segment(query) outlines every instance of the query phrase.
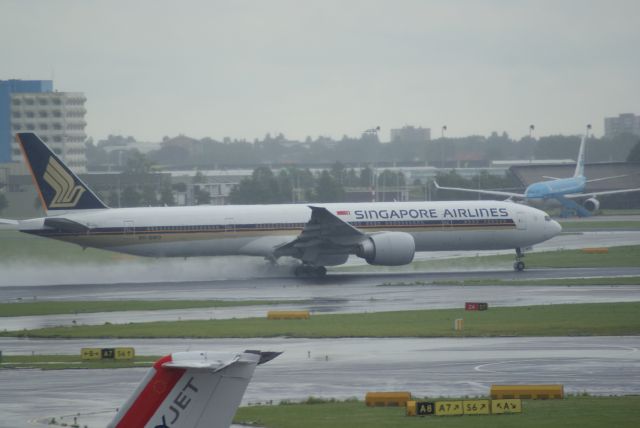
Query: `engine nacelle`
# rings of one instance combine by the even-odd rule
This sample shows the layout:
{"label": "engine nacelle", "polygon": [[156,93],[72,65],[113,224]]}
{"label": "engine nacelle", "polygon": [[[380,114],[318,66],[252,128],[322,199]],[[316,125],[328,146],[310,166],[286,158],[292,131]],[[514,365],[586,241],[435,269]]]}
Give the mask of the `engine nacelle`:
{"label": "engine nacelle", "polygon": [[369,264],[373,265],[396,266],[409,264],[413,259],[415,252],[415,242],[413,236],[407,233],[401,232],[384,232],[382,233],[370,235],[366,240],[361,243],[356,252],[357,256],[365,259]]}
{"label": "engine nacelle", "polygon": [[599,209],[600,204],[599,200],[598,200],[594,197],[595,198],[590,198],[585,201],[584,201],[583,205],[588,211],[593,212]]}

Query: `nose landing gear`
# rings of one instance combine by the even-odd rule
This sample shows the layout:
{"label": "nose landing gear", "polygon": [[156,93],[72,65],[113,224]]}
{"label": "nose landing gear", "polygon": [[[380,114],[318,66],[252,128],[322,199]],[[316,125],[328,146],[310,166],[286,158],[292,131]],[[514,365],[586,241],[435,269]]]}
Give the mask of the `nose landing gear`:
{"label": "nose landing gear", "polygon": [[524,270],[525,268],[525,263],[521,259],[525,257],[525,255],[522,251],[518,246],[515,250],[516,250],[516,256],[515,258],[516,260],[513,265],[514,270],[520,272]]}

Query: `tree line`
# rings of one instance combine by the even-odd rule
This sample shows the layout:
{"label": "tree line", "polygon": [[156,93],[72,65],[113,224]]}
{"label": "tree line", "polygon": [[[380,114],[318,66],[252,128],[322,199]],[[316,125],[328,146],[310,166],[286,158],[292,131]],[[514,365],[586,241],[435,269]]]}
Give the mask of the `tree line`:
{"label": "tree line", "polygon": [[[375,135],[364,135],[359,138],[343,137],[340,141],[322,137],[301,141],[289,140],[282,134],[272,137],[268,135],[263,139],[252,142],[228,139],[222,142],[207,138],[198,140],[182,136],[163,141],[158,148],[147,153],[149,160],[165,168],[179,169],[186,168],[254,167],[267,164],[272,165],[327,166],[337,162],[349,165],[377,164],[382,165],[429,165],[439,167],[484,167],[497,160],[521,160],[576,159],[581,136],[549,136],[536,139],[526,137],[515,141],[506,134],[493,133],[489,137],[473,136],[458,138],[441,138],[430,141],[409,141],[381,143]],[[89,170],[103,170],[109,165],[123,168],[130,153],[127,149],[117,150],[118,146],[136,141],[132,137],[110,136],[105,140],[87,143],[87,155]],[[586,158],[587,163],[625,161],[638,141],[638,136],[624,134],[611,139],[591,138],[587,141]]]}

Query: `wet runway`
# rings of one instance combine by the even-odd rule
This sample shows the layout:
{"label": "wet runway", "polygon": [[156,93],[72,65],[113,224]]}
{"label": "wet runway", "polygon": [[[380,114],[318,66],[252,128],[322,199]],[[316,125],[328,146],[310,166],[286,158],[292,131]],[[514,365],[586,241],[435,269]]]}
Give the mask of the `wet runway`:
{"label": "wet runway", "polygon": [[273,278],[245,280],[181,283],[155,283],[104,285],[89,285],[0,288],[0,301],[31,300],[66,300],[161,299],[275,300],[280,301],[303,300],[307,303],[216,308],[152,311],[137,311],[0,318],[1,329],[10,330],[30,329],[60,325],[144,322],[167,320],[218,319],[264,317],[269,310],[308,310],[314,313],[353,313],[421,309],[462,308],[465,301],[487,301],[491,307],[575,303],[596,303],[630,301],[640,301],[640,287],[636,286],[462,286],[440,285],[387,285],[392,284],[433,283],[474,278],[509,279],[588,277],[628,275],[640,276],[640,268],[619,269],[550,269],[532,270],[523,274],[509,271],[428,273],[369,275],[337,275],[322,280],[308,281],[292,278]]}
{"label": "wet runway", "polygon": [[[0,349],[19,349],[41,353],[78,353],[81,346],[135,346],[139,354],[164,354],[171,350],[233,350],[255,349],[284,351],[283,355],[268,364],[258,368],[244,398],[244,403],[303,399],[309,396],[344,398],[355,397],[362,399],[368,390],[407,390],[418,396],[437,396],[486,395],[492,383],[563,383],[567,393],[587,393],[599,395],[640,393],[640,337],[563,337],[559,338],[368,339],[279,339],[167,340],[63,340],[59,341],[0,339]],[[134,369],[78,371],[73,370],[57,371],[23,370],[0,371],[0,405],[3,415],[0,427],[24,427],[27,420],[80,413],[89,415],[80,417],[79,422],[93,427],[104,426],[142,377],[146,369]]]}
{"label": "wet runway", "polygon": [[[284,339],[36,340],[0,338],[0,349],[5,354],[78,354],[80,347],[134,346],[140,355],[158,355],[189,349],[240,351],[246,349],[286,351],[281,357],[257,369],[243,402],[299,400],[311,395],[336,398],[363,397],[368,390],[408,390],[418,396],[487,394],[491,383],[564,383],[567,392],[599,394],[640,394],[640,337],[563,337],[559,338],[373,339]],[[372,273],[363,267],[361,273],[334,273],[323,280],[303,280],[287,276],[255,276],[255,263],[241,272],[226,270],[231,260],[176,260],[108,266],[45,267],[24,280],[21,274],[28,266],[12,267],[17,274],[0,277],[0,302],[39,300],[213,299],[304,300],[308,303],[279,305],[277,309],[308,309],[315,313],[338,313],[460,307],[468,300],[488,301],[490,307],[568,303],[640,301],[640,286],[456,286],[437,284],[442,281],[461,281],[467,279],[546,279],[627,276],[640,276],[640,268],[532,269],[519,274],[506,267],[487,266],[483,271]],[[45,418],[82,413],[79,422],[94,428],[104,426],[141,379],[146,369],[80,371],[0,370],[0,428],[27,426]],[[273,306],[249,307],[0,318],[0,328],[9,330],[57,325],[86,324],[264,316]],[[537,248],[546,250],[592,246],[634,245],[640,243],[640,231],[562,235]],[[469,254],[422,253],[418,258],[438,258]],[[242,265],[248,258],[234,258],[234,266]],[[432,285],[409,286],[416,281]]]}

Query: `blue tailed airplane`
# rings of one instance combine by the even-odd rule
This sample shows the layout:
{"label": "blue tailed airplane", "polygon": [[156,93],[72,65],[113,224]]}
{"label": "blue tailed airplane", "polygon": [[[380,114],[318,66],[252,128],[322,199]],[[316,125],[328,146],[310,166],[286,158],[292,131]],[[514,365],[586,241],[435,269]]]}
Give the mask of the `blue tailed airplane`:
{"label": "blue tailed airplane", "polygon": [[[584,175],[584,166],[586,135],[581,140],[575,172],[573,176],[568,178],[544,177],[549,180],[532,183],[526,188],[524,193],[515,193],[502,191],[461,188],[440,186],[434,181],[437,189],[471,192],[505,197],[510,200],[540,200],[545,201],[551,199],[558,201],[564,207],[561,217],[567,217],[574,213],[581,217],[588,217],[599,208],[600,203],[596,196],[640,191],[639,188],[592,192],[585,191],[587,183],[623,177],[626,175],[607,177],[589,180]],[[574,199],[586,199],[581,206]]]}

